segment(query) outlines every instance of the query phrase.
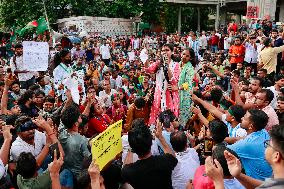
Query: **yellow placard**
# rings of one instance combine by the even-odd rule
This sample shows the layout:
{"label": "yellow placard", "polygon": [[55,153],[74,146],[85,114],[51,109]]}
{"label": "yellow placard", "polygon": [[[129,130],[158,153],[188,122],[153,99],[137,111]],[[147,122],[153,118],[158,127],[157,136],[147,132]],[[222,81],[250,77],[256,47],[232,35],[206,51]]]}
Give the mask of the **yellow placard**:
{"label": "yellow placard", "polygon": [[122,142],[121,138],[122,126],[122,120],[119,121],[109,126],[105,131],[101,133],[93,139],[91,141],[92,146],[91,150],[92,154],[92,158],[96,160],[96,162],[101,170],[103,169],[105,165],[115,158],[121,151],[122,153]]}

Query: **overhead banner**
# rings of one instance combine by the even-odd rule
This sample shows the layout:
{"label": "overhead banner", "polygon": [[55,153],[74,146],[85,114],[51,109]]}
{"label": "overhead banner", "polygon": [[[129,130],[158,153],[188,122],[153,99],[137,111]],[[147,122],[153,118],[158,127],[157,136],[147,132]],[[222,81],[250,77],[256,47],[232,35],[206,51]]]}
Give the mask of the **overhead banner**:
{"label": "overhead banner", "polygon": [[91,146],[92,158],[96,160],[96,162],[101,170],[112,160],[120,153],[122,152],[122,141],[121,137],[122,127],[122,120],[119,121],[109,126],[105,131],[101,133],[93,139],[91,141]]}

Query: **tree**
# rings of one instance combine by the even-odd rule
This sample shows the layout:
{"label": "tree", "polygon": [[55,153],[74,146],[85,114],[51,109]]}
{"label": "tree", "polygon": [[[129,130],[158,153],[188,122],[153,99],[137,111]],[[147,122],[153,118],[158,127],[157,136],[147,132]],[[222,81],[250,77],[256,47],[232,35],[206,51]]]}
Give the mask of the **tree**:
{"label": "tree", "polygon": [[[159,0],[114,0],[110,1],[102,0],[27,0],[28,1],[20,0],[0,0],[0,27],[7,30],[14,26],[21,28],[31,21],[36,20],[40,17],[45,16],[43,5],[43,1],[45,1],[45,4],[50,24],[56,23],[57,19],[73,16],[94,16],[105,17],[128,18],[137,16],[142,13],[142,20],[151,24],[161,25],[165,27],[168,32],[174,32],[177,30],[178,4],[161,3]],[[182,31],[189,31],[189,29],[197,30],[197,12],[194,8],[187,6],[183,6],[182,17]],[[207,22],[208,8],[202,8],[201,13],[201,27],[205,29]]]}

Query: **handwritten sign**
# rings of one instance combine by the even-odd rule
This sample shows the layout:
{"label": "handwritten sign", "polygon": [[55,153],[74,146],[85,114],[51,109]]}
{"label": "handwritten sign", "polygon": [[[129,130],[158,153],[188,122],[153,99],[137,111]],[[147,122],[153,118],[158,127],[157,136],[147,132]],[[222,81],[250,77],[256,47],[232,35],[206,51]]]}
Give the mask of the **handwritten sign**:
{"label": "handwritten sign", "polygon": [[259,14],[259,10],[258,6],[247,6],[247,13],[246,17],[249,18],[258,18]]}
{"label": "handwritten sign", "polygon": [[143,63],[144,65],[145,63],[148,59],[147,49],[145,48],[143,49],[142,50],[139,57],[140,57],[140,59]]}
{"label": "handwritten sign", "polygon": [[122,120],[119,121],[111,125],[103,132],[91,140],[92,147],[91,150],[92,154],[92,158],[96,160],[96,162],[101,170],[103,169],[105,165],[111,161],[113,159],[121,152],[122,152],[122,141],[121,137],[122,125]]}
{"label": "handwritten sign", "polygon": [[130,61],[133,61],[135,58],[135,52],[131,51],[132,52],[128,52],[128,56]]}
{"label": "handwritten sign", "polygon": [[23,44],[23,59],[24,69],[28,71],[46,71],[48,67],[49,50],[49,46],[47,42],[40,42],[28,41],[24,41]]}

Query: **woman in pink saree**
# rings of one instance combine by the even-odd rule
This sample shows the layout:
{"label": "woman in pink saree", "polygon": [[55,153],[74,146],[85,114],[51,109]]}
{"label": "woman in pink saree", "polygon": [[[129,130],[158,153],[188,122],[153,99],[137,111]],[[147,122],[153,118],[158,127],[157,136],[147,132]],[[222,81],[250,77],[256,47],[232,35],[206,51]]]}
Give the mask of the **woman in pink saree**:
{"label": "woman in pink saree", "polygon": [[145,67],[145,71],[151,74],[156,73],[156,83],[154,95],[154,99],[150,114],[149,125],[155,124],[159,113],[163,111],[168,109],[172,111],[178,118],[179,114],[179,97],[178,84],[180,72],[180,66],[178,62],[175,62],[171,59],[173,51],[173,46],[169,44],[165,44],[162,48],[162,59],[160,62],[159,60],[150,65],[146,60]]}

